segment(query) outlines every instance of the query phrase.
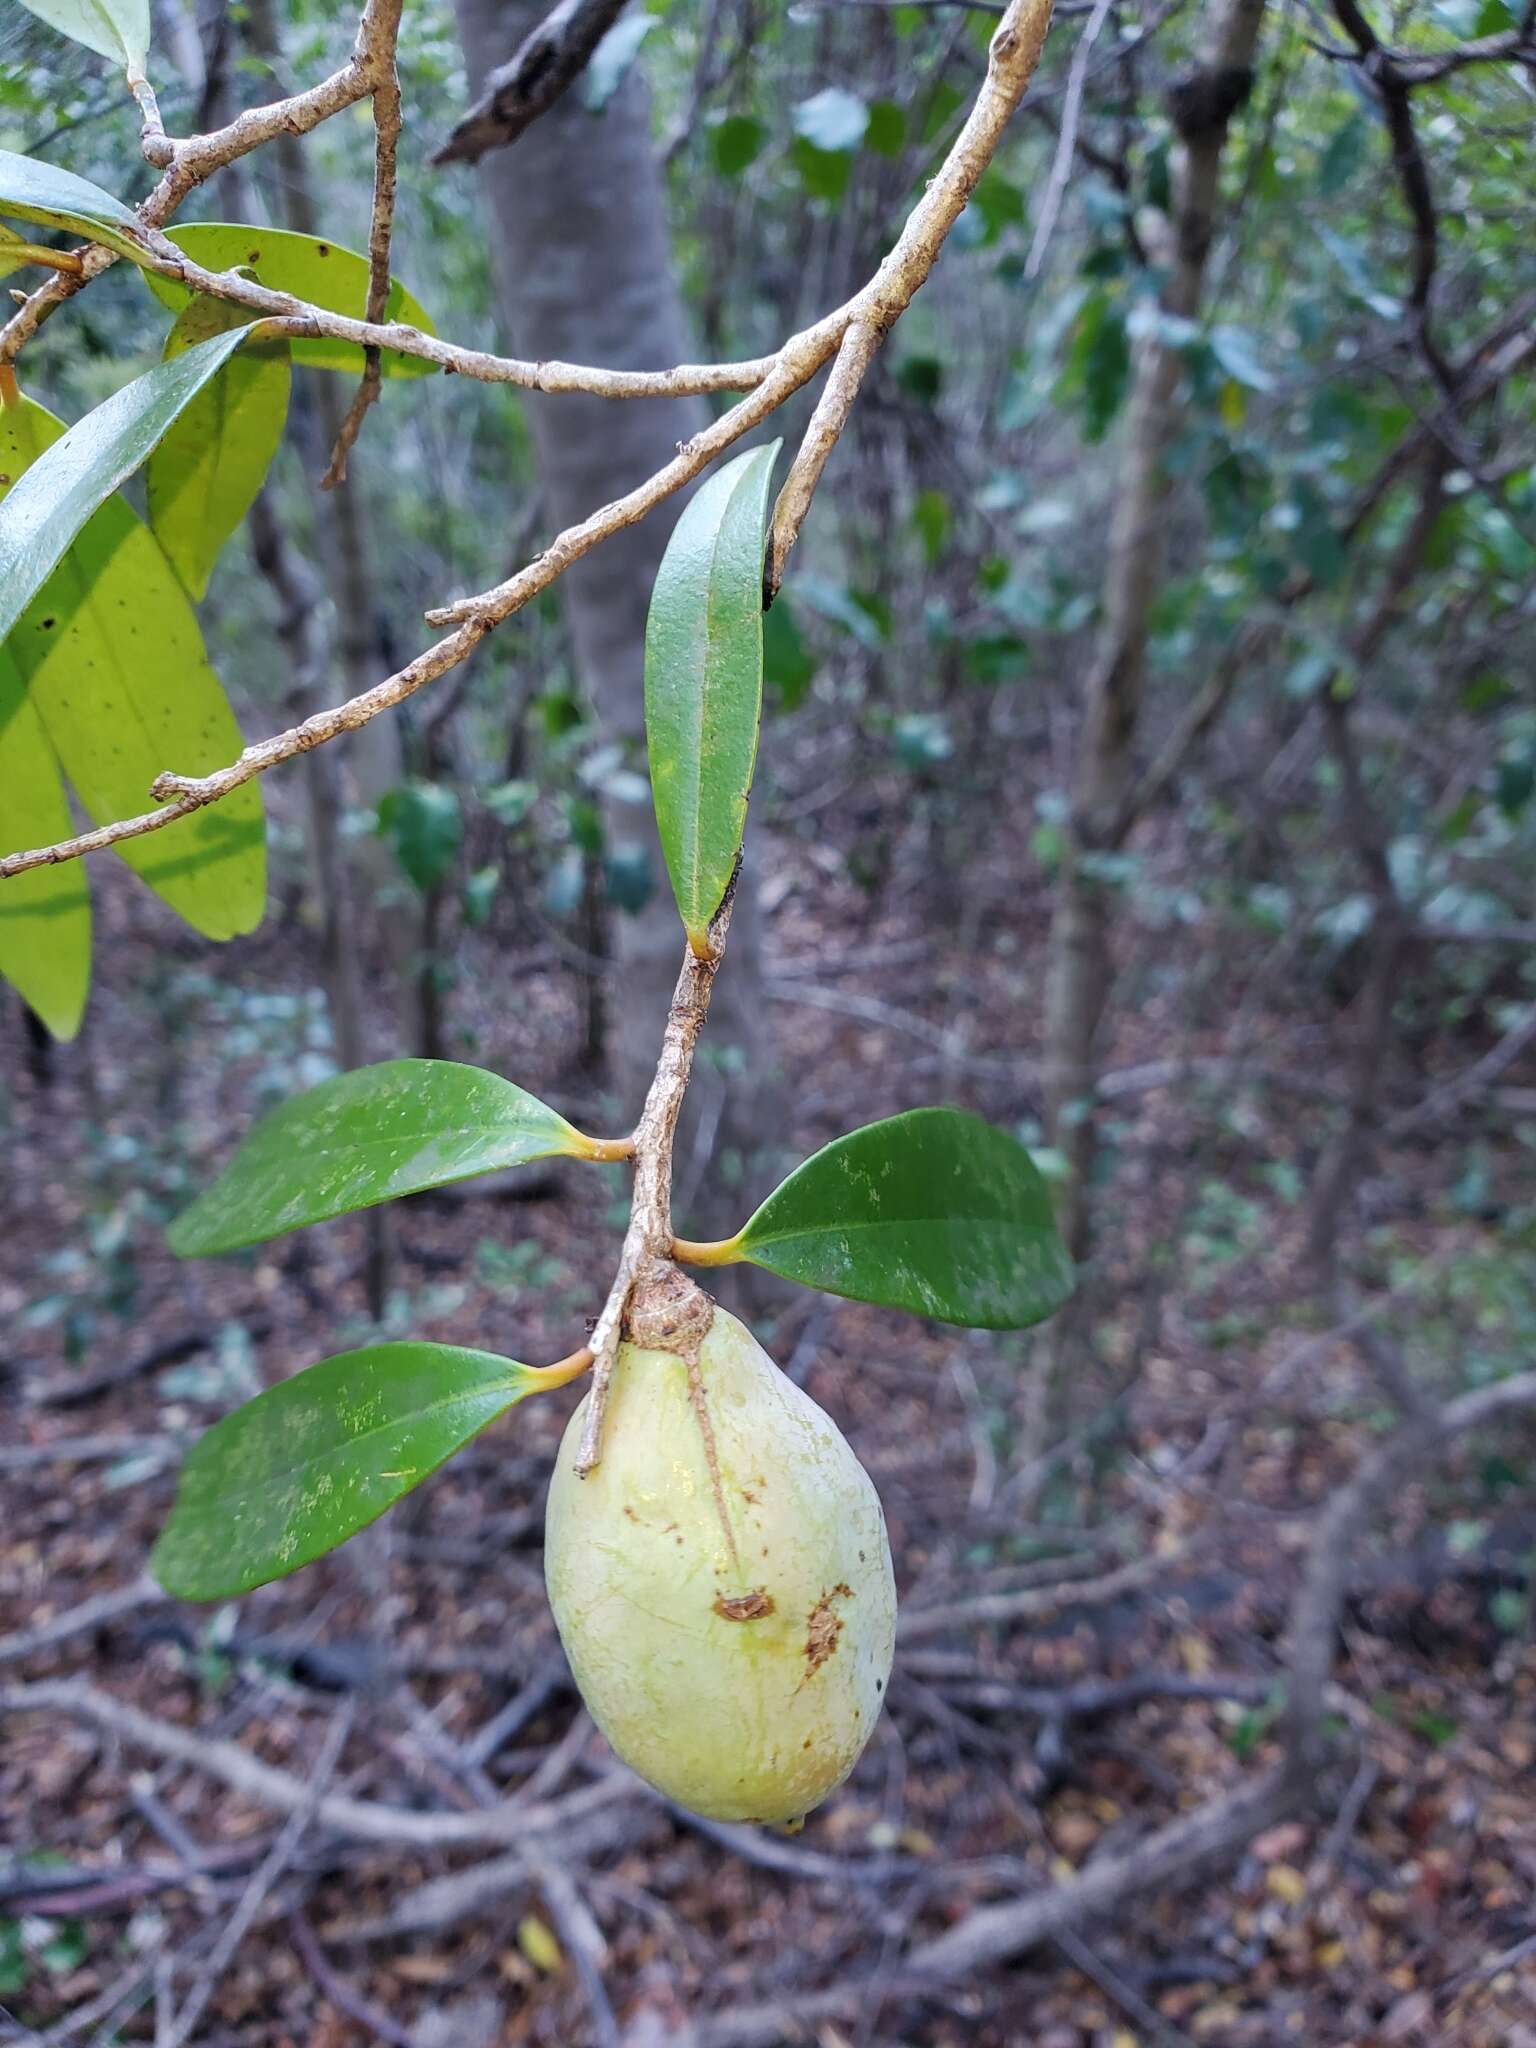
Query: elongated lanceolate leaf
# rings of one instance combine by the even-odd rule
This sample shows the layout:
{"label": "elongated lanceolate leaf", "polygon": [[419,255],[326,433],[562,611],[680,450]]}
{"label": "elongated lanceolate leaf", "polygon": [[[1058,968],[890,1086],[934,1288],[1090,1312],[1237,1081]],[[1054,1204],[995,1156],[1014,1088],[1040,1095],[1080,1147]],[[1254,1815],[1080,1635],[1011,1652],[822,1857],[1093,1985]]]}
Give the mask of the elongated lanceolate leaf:
{"label": "elongated lanceolate leaf", "polygon": [[144,232],[131,210],[99,187],[65,169],[0,148],[0,216],[72,232],[115,249],[141,264],[147,259]]}
{"label": "elongated lanceolate leaf", "polygon": [[150,40],[149,0],[22,0],[29,11],[66,36],[123,65],[128,71],[142,74]]}
{"label": "elongated lanceolate leaf", "polygon": [[645,715],[650,771],[661,842],[680,915],[695,951],[704,951],[709,923],[722,902],[740,852],[760,728],[763,660],[762,575],[769,488],[778,442],[739,457],[712,475],[681,513],[658,571],[648,616],[645,657]]}
{"label": "elongated lanceolate leaf", "polygon": [[[167,237],[193,261],[209,271],[241,270],[269,289],[285,292],[323,309],[359,319],[365,317],[369,277],[368,258],[339,244],[295,232],[230,223],[200,223],[174,227]],[[364,367],[364,350],[354,344],[321,338],[304,338],[291,343],[294,363],[356,375]],[[436,331],[423,305],[396,279],[386,301],[383,320],[410,325],[431,336]],[[185,285],[155,272],[143,270],[144,281],[161,301],[179,312],[194,296]],[[404,378],[441,374],[436,365],[386,350],[380,356],[385,377]]]}
{"label": "elongated lanceolate leaf", "polygon": [[[56,1038],[70,1040],[79,1029],[89,985],[91,936],[90,904],[83,861],[36,869],[0,883],[0,976],[9,981]],[[16,844],[7,850],[53,843],[71,835],[73,824],[56,759],[12,655],[0,645],[0,831]]]}
{"label": "elongated lanceolate leaf", "polygon": [[928,1107],[856,1130],[813,1155],[766,1200],[732,1244],[736,1255],[784,1277],[846,1297],[899,1308],[969,1327],[1016,1328],[1039,1322],[1063,1305],[1074,1289],[1073,1269],[1059,1238],[1047,1187],[1024,1146],[973,1115],[949,1109]]}
{"label": "elongated lanceolate leaf", "polygon": [[[146,810],[151,780],[163,769],[201,775],[236,759],[244,742],[207,653],[189,600],[158,546],[123,498],[115,493],[85,523],[4,644],[57,757],[95,823],[105,823]],[[265,839],[259,786],[254,782],[152,835],[123,841],[116,851],[169,906],[206,937],[223,940],[253,929],[265,903]],[[0,410],[0,476],[22,476],[65,436],[62,424],[41,407],[25,400]],[[20,829],[0,807],[0,851],[21,850]]]}
{"label": "elongated lanceolate leaf", "polygon": [[528,1368],[491,1354],[437,1344],[400,1342],[365,1348],[329,1358],[260,1395],[213,1426],[192,1449],[183,1468],[172,1514],[152,1554],[151,1569],[164,1590],[182,1599],[227,1599],[297,1570],[367,1526],[491,1422],[538,1386]]}
{"label": "elongated lanceolate leaf", "polygon": [[[187,406],[148,458],[146,484],[151,528],[191,597],[201,599],[221,550],[248,511],[282,442],[291,382],[288,343],[278,340],[248,344],[228,361]],[[168,361],[211,335],[251,322],[248,311],[216,300],[198,298],[179,315],[165,346]]]}
{"label": "elongated lanceolate leaf", "polygon": [[482,1173],[557,1155],[592,1158],[602,1151],[555,1112],[518,1087],[485,1070],[445,1061],[400,1058],[334,1077],[279,1107],[257,1125],[218,1180],[175,1221],[167,1236],[172,1249],[184,1258],[223,1253],[343,1213]]}
{"label": "elongated lanceolate leaf", "polygon": [[44,452],[8,492],[0,511],[0,641],[6,637],[92,513],[142,464],[178,416],[243,341],[243,328],[214,336],[139,377],[81,419]]}

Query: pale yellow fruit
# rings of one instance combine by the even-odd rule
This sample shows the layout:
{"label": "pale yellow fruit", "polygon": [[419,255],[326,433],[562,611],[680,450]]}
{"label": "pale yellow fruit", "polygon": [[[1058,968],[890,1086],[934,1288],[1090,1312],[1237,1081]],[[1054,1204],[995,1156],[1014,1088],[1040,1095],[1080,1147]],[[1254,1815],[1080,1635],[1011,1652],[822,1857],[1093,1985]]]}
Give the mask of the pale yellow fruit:
{"label": "pale yellow fruit", "polygon": [[772,1822],[797,1819],[823,1800],[851,1771],[878,1718],[892,1663],[896,1604],[889,1545],[875,1487],[831,1419],[781,1372],[740,1321],[716,1307],[693,1367],[676,1352],[623,1344],[614,1371],[601,1464],[584,1480],[574,1469],[587,1403],[583,1401],[564,1435],[548,1497],[546,1581],[557,1626],[583,1697],[614,1750],[660,1791],[707,1818]]}

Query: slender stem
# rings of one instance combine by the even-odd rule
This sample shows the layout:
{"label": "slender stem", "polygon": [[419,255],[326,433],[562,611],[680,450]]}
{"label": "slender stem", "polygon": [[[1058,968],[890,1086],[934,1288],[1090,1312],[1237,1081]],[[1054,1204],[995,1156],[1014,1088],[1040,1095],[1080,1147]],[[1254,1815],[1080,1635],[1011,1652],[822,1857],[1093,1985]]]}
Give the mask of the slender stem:
{"label": "slender stem", "polygon": [[679,1115],[691,1074],[695,1047],[703,1025],[731,921],[735,888],[734,879],[709,928],[709,956],[703,958],[688,947],[673,995],[656,1070],[632,1141],[636,1170],[632,1208],[613,1283],[591,1339],[595,1360],[592,1389],[575,1469],[585,1478],[600,1462],[608,1393],[625,1315],[636,1282],[648,1261],[668,1258],[672,1252],[671,1191],[673,1152]]}
{"label": "slender stem", "polygon": [[[387,305],[391,280],[390,260],[397,186],[397,152],[403,121],[397,54],[403,0],[378,0],[373,101],[375,132],[375,173],[369,243],[369,282],[364,315],[371,324],[381,322]],[[382,389],[381,353],[376,345],[366,348],[364,375],[339,431],[322,487],[330,490],[346,480],[348,459],[366,416]]]}

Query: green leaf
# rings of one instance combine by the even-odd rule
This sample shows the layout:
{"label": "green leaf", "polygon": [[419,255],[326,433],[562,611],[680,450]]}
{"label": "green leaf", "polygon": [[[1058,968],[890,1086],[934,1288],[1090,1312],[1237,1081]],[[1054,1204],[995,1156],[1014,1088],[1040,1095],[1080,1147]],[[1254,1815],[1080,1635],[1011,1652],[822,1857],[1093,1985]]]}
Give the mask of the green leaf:
{"label": "green leaf", "polygon": [[[286,420],[291,380],[287,342],[254,343],[233,356],[191,401],[151,455],[145,472],[150,524],[160,544],[192,598],[201,599],[221,550],[247,513],[280,446]],[[212,335],[251,324],[249,311],[218,301],[199,298],[180,313],[164,348],[167,361]]]}
{"label": "green leaf", "polygon": [[804,699],[817,673],[817,663],[808,650],[787,596],[782,590],[764,620],[764,677],[766,686],[786,712],[795,710]]}
{"label": "green leaf", "polygon": [[462,842],[462,819],[459,801],[453,790],[417,778],[385,793],[378,805],[379,830],[387,838],[404,873],[417,890],[425,895],[449,874]]}
{"label": "green leaf", "polygon": [[0,215],[81,235],[112,248],[142,264],[147,256],[144,230],[131,210],[93,183],[57,166],[0,148]]}
{"label": "green leaf", "polygon": [[256,1126],[217,1181],[176,1219],[167,1234],[170,1247],[181,1257],[201,1257],[233,1250],[350,1211],[482,1173],[557,1155],[599,1157],[593,1143],[533,1096],[488,1071],[446,1061],[399,1059],[362,1068],[322,1083],[279,1107]]}
{"label": "green leaf", "polygon": [[767,131],[762,123],[749,115],[736,114],[728,116],[709,129],[709,146],[716,171],[723,177],[738,177],[757,159],[767,139]]}
{"label": "green leaf", "polygon": [[[84,863],[76,861],[29,871],[0,884],[0,975],[14,987],[56,1038],[68,1041],[78,1032],[89,987],[91,934],[89,895]],[[25,682],[9,650],[0,645],[0,787],[5,793],[5,832],[14,852],[71,837],[73,822],[54,753],[26,692]]]}
{"label": "green leaf", "polygon": [[27,246],[24,239],[5,227],[0,226],[0,278],[10,275],[15,271],[26,266],[30,259],[25,252]]}
{"label": "green leaf", "polygon": [[122,63],[127,71],[142,75],[150,40],[149,0],[22,0],[29,11],[65,35],[112,60]]}
{"label": "green leaf", "polygon": [[[94,821],[103,824],[147,809],[149,783],[167,767],[196,776],[237,759],[244,741],[210,663],[191,604],[158,546],[121,495],[112,495],[85,523],[4,644],[64,770]],[[265,841],[260,790],[254,781],[155,834],[122,842],[116,851],[157,894],[204,936],[223,940],[255,928],[265,907]],[[61,423],[43,408],[25,400],[0,412],[0,475],[21,476],[68,440]],[[0,508],[0,525],[10,510],[9,498]]]}
{"label": "green leaf", "polygon": [[734,459],[710,477],[686,507],[673,532],[656,577],[647,624],[645,663],[646,730],[654,799],[663,850],[680,914],[696,952],[706,947],[708,926],[724,898],[740,851],[757,748],[761,712],[763,655],[762,572],[771,474],[780,443],[776,442]]}
{"label": "green leaf", "polygon": [[[202,223],[176,226],[168,237],[189,258],[209,271],[239,270],[270,290],[286,292],[324,310],[359,319],[365,317],[369,276],[368,258],[336,243],[289,231],[231,223]],[[364,369],[364,352],[359,345],[322,338],[293,340],[291,348],[294,363],[356,375]],[[397,280],[392,280],[383,315],[384,321],[407,324],[430,336],[436,329],[421,303]],[[193,300],[193,292],[176,280],[145,269],[144,282],[162,302],[179,313]],[[385,377],[408,378],[441,374],[435,364],[383,350],[380,363]]]}
{"label": "green leaf", "polygon": [[791,155],[805,191],[810,197],[823,200],[835,205],[843,198],[850,180],[853,158],[849,152],[824,150],[800,136],[793,144]]}
{"label": "green leaf", "polygon": [[151,1570],[164,1589],[179,1599],[229,1599],[297,1570],[368,1525],[504,1412],[538,1387],[527,1367],[484,1352],[430,1343],[387,1343],[328,1358],[264,1393],[215,1424],[196,1444],[185,1462],[171,1516],[151,1556]]}
{"label": "green leaf", "polygon": [[1019,1328],[1039,1322],[1059,1308],[1074,1291],[1073,1269],[1057,1233],[1049,1192],[1025,1147],[973,1115],[941,1107],[911,1111],[850,1133],[808,1159],[766,1200],[731,1245],[735,1255],[789,1279],[845,1297],[896,1307],[968,1327]]}
{"label": "green leaf", "polygon": [[888,159],[899,159],[905,146],[908,113],[900,103],[887,99],[880,99],[871,103],[868,109],[868,125],[865,140],[871,150]]}
{"label": "green leaf", "polygon": [[1084,400],[1085,436],[1091,443],[1103,439],[1124,398],[1130,380],[1131,356],[1125,318],[1119,307],[1103,292],[1093,294],[1085,303],[1078,320],[1070,357],[1071,369],[1081,385]]}
{"label": "green leaf", "polygon": [[36,459],[7,494],[0,510],[0,641],[6,637],[92,513],[144,462],[163,435],[244,338],[244,329],[235,329],[203,342],[137,378],[76,423]]}

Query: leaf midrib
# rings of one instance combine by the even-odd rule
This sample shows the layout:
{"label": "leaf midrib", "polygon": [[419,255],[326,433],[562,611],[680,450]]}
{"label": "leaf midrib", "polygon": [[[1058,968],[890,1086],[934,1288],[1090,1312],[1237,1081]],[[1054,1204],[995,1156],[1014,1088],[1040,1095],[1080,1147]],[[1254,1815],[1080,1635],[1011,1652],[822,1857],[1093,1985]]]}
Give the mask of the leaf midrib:
{"label": "leaf midrib", "polygon": [[[507,1391],[509,1399],[487,1419],[488,1423],[531,1390],[514,1378],[500,1384],[494,1383],[478,1390],[451,1395],[357,1433],[329,1451],[319,1452],[283,1469],[284,1475],[278,1484],[288,1484],[313,1469],[391,1431],[416,1424],[481,1399],[487,1395]],[[198,1503],[188,1503],[189,1510],[206,1505],[218,1506],[245,1499],[262,1490],[259,1486],[204,1496]]]}
{"label": "leaf midrib", "polygon": [[754,1236],[750,1222],[741,1234],[740,1242],[745,1249],[785,1242],[792,1239],[822,1235],[849,1235],[864,1231],[888,1230],[902,1228],[968,1226],[974,1228],[990,1226],[1000,1229],[1021,1229],[1030,1234],[1040,1234],[1044,1226],[1034,1223],[1014,1224],[1009,1219],[995,1216],[957,1216],[952,1213],[885,1219],[855,1219],[847,1222],[805,1225],[795,1229],[779,1230],[766,1235]]}

